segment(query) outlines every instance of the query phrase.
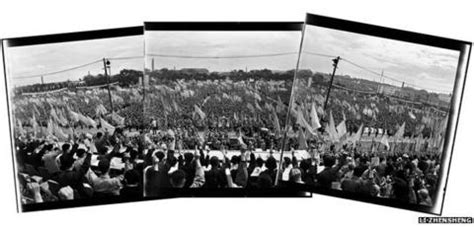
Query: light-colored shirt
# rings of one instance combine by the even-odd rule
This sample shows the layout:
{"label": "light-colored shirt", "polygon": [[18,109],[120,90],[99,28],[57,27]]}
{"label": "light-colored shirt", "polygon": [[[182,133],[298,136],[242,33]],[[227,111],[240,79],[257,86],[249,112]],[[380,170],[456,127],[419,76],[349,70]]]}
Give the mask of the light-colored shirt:
{"label": "light-colored shirt", "polygon": [[101,175],[102,176],[97,176],[90,168],[88,172],[87,171],[86,177],[89,182],[92,186],[95,192],[105,193],[109,193],[115,195],[120,195],[120,191],[123,187],[120,178],[116,177],[112,178],[107,174]]}

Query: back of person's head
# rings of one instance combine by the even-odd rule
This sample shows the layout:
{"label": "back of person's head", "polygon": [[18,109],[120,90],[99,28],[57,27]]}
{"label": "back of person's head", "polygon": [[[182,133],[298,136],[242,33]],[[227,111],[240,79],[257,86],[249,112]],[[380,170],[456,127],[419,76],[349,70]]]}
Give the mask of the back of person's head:
{"label": "back of person's head", "polygon": [[186,182],[186,173],[182,170],[177,170],[172,173],[171,172],[170,178],[170,182],[172,186],[172,187],[177,188],[183,188]]}
{"label": "back of person's head", "polygon": [[311,160],[307,160],[303,159],[300,163],[299,166],[303,172],[305,172],[309,169],[311,164]]}
{"label": "back of person's head", "polygon": [[191,163],[194,157],[194,155],[190,152],[184,154],[184,159],[185,163],[189,163],[187,164]]}
{"label": "back of person's head", "polygon": [[76,155],[80,158],[84,157],[84,154],[87,152],[83,149],[79,149],[76,151]]}
{"label": "back of person's head", "polygon": [[288,157],[284,157],[284,168],[287,168],[291,163],[291,159]]}
{"label": "back of person's head", "polygon": [[327,154],[323,156],[323,160],[325,168],[326,167],[332,167],[335,163],[335,157],[332,155]]}
{"label": "back of person's head", "polygon": [[104,146],[102,146],[98,148],[98,153],[101,155],[106,155],[108,152],[108,148]]}
{"label": "back of person's head", "polygon": [[219,166],[219,161],[218,157],[214,156],[212,157],[211,157],[210,161],[211,167],[212,167],[214,168]]}
{"label": "back of person's head", "polygon": [[130,149],[130,153],[129,151],[130,155],[130,159],[132,160],[135,160],[138,156],[139,152],[138,151],[134,149]]}
{"label": "back of person's head", "polygon": [[301,181],[302,174],[300,169],[298,168],[292,168],[290,171],[289,180],[292,182],[297,182]]}
{"label": "back of person's head", "polygon": [[52,150],[54,146],[52,145],[54,144],[47,144],[44,148],[45,150],[50,151]]}
{"label": "back of person's head", "polygon": [[97,139],[101,139],[102,135],[103,136],[102,132],[97,132],[96,137]]}
{"label": "back of person's head", "polygon": [[418,190],[418,194],[421,200],[425,200],[429,198],[429,193],[427,189],[423,188]]}
{"label": "back of person's head", "polygon": [[256,160],[256,164],[258,167],[262,167],[264,163],[264,160],[260,157],[259,156]]}
{"label": "back of person's head", "polygon": [[241,160],[239,156],[235,155],[234,154],[231,158],[231,161],[230,159],[231,164],[235,165],[239,164]]}
{"label": "back of person's head", "polygon": [[360,177],[362,176],[365,170],[365,168],[361,166],[358,166],[354,168],[353,176]]}
{"label": "back of person's head", "polygon": [[272,156],[271,156],[268,158],[267,159],[265,163],[266,168],[270,170],[273,170],[277,168],[277,166],[276,159]]}
{"label": "back of person's head", "polygon": [[63,170],[63,171],[68,169],[71,168],[74,162],[74,158],[70,155],[66,154],[64,154],[59,157],[60,162],[60,169]]}
{"label": "back of person's head", "polygon": [[133,170],[129,170],[124,173],[124,178],[127,185],[134,185],[139,183],[140,179],[140,178],[139,174],[137,170],[131,169]]}
{"label": "back of person's head", "polygon": [[177,164],[178,160],[175,156],[168,156],[166,160],[166,163],[167,167],[166,171],[169,171],[169,169]]}
{"label": "back of person's head", "polygon": [[102,173],[100,174],[105,174],[109,171],[110,167],[110,161],[108,159],[104,158],[100,160],[98,164],[98,170]]}
{"label": "back of person's head", "polygon": [[70,150],[71,145],[68,143],[64,143],[62,146],[62,150],[64,153],[68,152],[69,148]]}
{"label": "back of person's head", "polygon": [[156,158],[160,161],[162,161],[164,159],[165,155],[162,151],[159,151],[155,153]]}
{"label": "back of person's head", "polygon": [[258,178],[257,183],[258,188],[271,188],[273,186],[273,182],[270,175],[266,174],[260,174]]}

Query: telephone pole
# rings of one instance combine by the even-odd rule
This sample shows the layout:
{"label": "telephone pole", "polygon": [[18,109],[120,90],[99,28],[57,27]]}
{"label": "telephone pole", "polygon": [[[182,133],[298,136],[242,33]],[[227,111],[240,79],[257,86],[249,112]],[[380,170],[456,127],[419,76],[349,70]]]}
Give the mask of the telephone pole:
{"label": "telephone pole", "polygon": [[325,108],[326,110],[329,99],[329,96],[333,83],[334,78],[336,71],[340,58],[340,56],[339,56],[334,59],[332,59],[333,63],[333,72],[331,77],[330,82],[328,89],[324,106],[324,110]]}
{"label": "telephone pole", "polygon": [[379,94],[383,93],[382,90],[382,85],[383,87],[382,81],[384,74],[384,70],[382,70],[380,77],[379,86],[378,84],[378,89],[377,93],[381,93]]}
{"label": "telephone pole", "polygon": [[104,58],[103,57],[104,71],[107,82],[107,86],[109,99],[111,110],[112,113],[114,110],[112,99],[110,88],[110,79],[107,70],[108,67],[110,70],[110,61],[108,59]]}

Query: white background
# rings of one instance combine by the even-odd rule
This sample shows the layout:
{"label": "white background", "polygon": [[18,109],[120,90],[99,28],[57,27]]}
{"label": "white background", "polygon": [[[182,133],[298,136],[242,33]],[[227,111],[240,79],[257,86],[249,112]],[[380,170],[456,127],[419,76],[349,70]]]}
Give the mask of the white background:
{"label": "white background", "polygon": [[[303,21],[306,12],[407,30],[470,41],[474,41],[474,30],[471,25],[474,18],[471,1],[428,1],[337,1],[333,0],[317,1],[265,1],[249,0],[227,1],[207,1],[201,0],[191,1],[145,1],[135,0],[122,3],[118,1],[41,1],[3,0],[0,4],[0,37],[4,38],[141,25],[143,21]],[[427,216],[421,213],[324,196],[314,195],[312,199],[291,198],[277,199],[238,199],[234,198],[222,199],[174,199],[37,212],[22,214],[16,213],[16,202],[14,190],[4,82],[3,74],[0,78],[0,144],[1,148],[0,157],[0,213],[2,225],[29,226],[47,225],[52,226],[86,226],[90,225],[111,226],[163,225],[250,226],[326,226],[330,225],[351,226],[359,224],[385,226],[416,225],[418,216]],[[474,111],[474,82],[468,73],[466,86],[448,185],[443,216],[474,216],[472,206],[474,202],[472,183],[474,179],[472,166],[474,158],[472,147],[472,131]]]}

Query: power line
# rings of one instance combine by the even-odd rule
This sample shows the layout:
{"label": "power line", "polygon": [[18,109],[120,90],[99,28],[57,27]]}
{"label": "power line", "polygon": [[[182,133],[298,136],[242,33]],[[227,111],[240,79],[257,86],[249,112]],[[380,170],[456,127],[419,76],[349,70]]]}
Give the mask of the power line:
{"label": "power line", "polygon": [[207,56],[187,55],[172,55],[160,54],[156,54],[150,53],[152,54],[147,54],[147,56],[159,57],[168,58],[173,58],[194,59],[229,59],[248,58],[252,58],[273,57],[278,56],[293,55],[298,53],[296,52],[285,52],[281,53],[262,54],[254,55],[237,55],[211,56]]}
{"label": "power line", "polygon": [[330,55],[321,53],[317,53],[313,52],[304,51],[302,52],[306,54],[313,55],[322,57],[335,58],[338,56],[332,55]]}
{"label": "power line", "polygon": [[[340,59],[352,65],[371,73],[380,77],[389,79],[396,82],[403,83],[406,85],[416,88],[422,89],[426,89],[427,88],[423,88],[414,84],[409,83],[398,79],[396,79],[393,77],[386,76],[387,73],[381,74],[366,67],[360,65],[356,63],[345,58],[342,58]],[[449,91],[440,90],[434,89],[429,89],[432,91],[440,92],[445,93],[449,93]],[[391,74],[390,72],[389,74]]]}
{"label": "power line", "polygon": [[26,76],[20,77],[16,77],[12,79],[16,80],[21,79],[35,78],[45,76],[49,76],[57,74],[62,73],[73,70],[85,67],[99,62],[103,60],[101,59],[97,60],[95,60],[95,61],[80,65],[74,67],[68,68],[62,70],[56,71],[40,74]]}
{"label": "power line", "polygon": [[127,57],[122,57],[108,58],[106,59],[113,60],[123,60],[138,59],[142,59],[145,57],[143,56],[131,56]]}

